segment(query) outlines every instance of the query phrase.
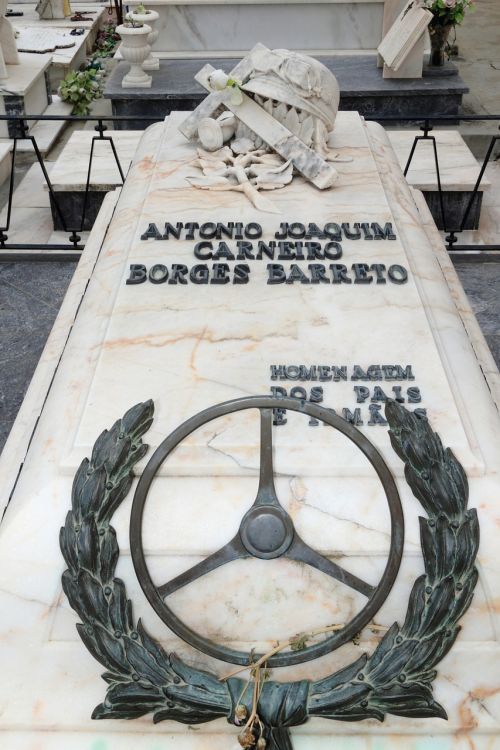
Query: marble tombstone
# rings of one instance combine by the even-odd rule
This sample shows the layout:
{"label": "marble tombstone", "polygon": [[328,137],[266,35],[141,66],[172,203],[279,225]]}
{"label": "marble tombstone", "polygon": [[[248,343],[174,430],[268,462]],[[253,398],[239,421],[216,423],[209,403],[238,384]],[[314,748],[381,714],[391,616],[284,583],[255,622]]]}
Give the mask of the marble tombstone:
{"label": "marble tombstone", "polygon": [[0,80],[8,78],[8,74],[6,64],[16,65],[20,62],[15,39],[15,32],[9,19],[5,18],[5,14],[7,9],[7,0],[0,0]]}
{"label": "marble tombstone", "polygon": [[[410,192],[383,128],[323,101],[323,88],[336,84],[313,60],[259,47],[227,80],[205,70],[209,95],[193,115],[176,112],[144,133],[122,191],[107,196],[0,462],[2,501],[6,509],[0,529],[0,746],[15,750],[149,749],[167,746],[187,750],[235,747],[368,750],[379,748],[490,750],[497,746],[500,727],[498,507],[498,376],[420,194]],[[200,417],[199,412],[237,398],[242,411],[225,406]]]}

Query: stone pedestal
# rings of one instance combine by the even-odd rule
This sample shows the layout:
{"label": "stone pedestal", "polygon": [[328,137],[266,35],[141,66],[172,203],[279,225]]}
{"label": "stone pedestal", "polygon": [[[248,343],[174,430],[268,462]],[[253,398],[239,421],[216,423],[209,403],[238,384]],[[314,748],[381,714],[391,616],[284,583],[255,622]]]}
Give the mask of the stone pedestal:
{"label": "stone pedestal", "polygon": [[[460,76],[426,79],[413,79],[399,80],[382,78],[382,70],[376,67],[376,55],[338,56],[324,57],[320,60],[329,67],[338,79],[341,91],[340,108],[344,110],[356,110],[367,116],[391,115],[410,116],[415,115],[458,114],[463,95],[469,91]],[[141,89],[122,89],[121,82],[127,70],[127,64],[120,62],[106,83],[104,97],[111,100],[114,114],[130,116],[130,120],[114,125],[126,129],[137,129],[147,127],[147,123],[134,120],[134,115],[150,115],[162,119],[173,110],[193,110],[205,96],[204,90],[193,79],[199,68],[198,60],[160,60],[159,71],[153,71],[151,89],[146,92]],[[237,64],[237,59],[225,59],[218,58],[210,61],[214,67],[229,71]]]}

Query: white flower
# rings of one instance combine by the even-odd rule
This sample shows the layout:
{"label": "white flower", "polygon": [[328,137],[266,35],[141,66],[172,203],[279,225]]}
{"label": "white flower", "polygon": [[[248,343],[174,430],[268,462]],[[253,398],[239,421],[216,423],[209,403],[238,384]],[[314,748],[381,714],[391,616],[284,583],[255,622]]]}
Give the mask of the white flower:
{"label": "white flower", "polygon": [[228,81],[229,77],[223,70],[219,69],[211,73],[209,77],[209,85],[211,89],[217,91],[221,91],[225,89]]}
{"label": "white flower", "polygon": [[231,104],[232,104],[236,106],[240,105],[243,101],[243,95],[239,87],[234,85],[231,89],[230,100]]}

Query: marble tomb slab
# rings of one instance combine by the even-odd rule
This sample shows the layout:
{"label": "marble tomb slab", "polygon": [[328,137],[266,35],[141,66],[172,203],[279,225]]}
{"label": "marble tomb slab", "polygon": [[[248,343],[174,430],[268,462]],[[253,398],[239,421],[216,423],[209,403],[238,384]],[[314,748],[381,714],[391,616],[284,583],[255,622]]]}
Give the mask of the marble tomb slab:
{"label": "marble tomb slab", "polygon": [[[148,750],[166,743],[180,750],[231,750],[236,744],[235,729],[222,720],[191,729],[171,721],[155,727],[149,716],[133,721],[90,721],[90,714],[104,694],[100,665],[86,652],[75,631],[76,618],[61,591],[60,576],[64,568],[56,539],[69,507],[73,473],[100,433],[132,404],[151,396],[157,416],[146,438],[151,450],[180,422],[202,408],[228,398],[269,392],[272,386],[322,387],[326,407],[356,406],[354,387],[400,387],[406,400],[409,387],[420,388],[421,407],[466,468],[470,485],[470,506],[478,508],[481,527],[478,588],[457,642],[440,667],[434,694],[448,711],[449,721],[390,717],[381,725],[371,720],[347,724],[314,720],[292,731],[295,750],[332,748],[332,742],[352,750],[406,746],[411,750],[494,749],[500,729],[498,675],[498,414],[427,233],[384,130],[352,113],[340,112],[337,118],[333,145],[354,161],[336,164],[341,178],[336,188],[321,193],[299,178],[271,196],[279,214],[258,213],[242,194],[197,192],[185,179],[195,173],[196,148],[177,133],[182,113],[149,128],[142,139],[110,221],[101,222],[89,241],[97,262],[87,281],[79,276],[75,283],[81,301],[72,314],[55,322],[65,343],[56,353],[52,378],[47,371],[47,358],[30,391],[40,393],[40,415],[31,441],[21,440],[14,426],[19,451],[6,446],[10,463],[2,465],[2,505],[11,498],[0,529],[0,656],[3,674],[0,690],[2,746],[19,750],[81,750],[96,747]],[[145,519],[145,546],[157,575],[173,576],[228,541],[255,495],[258,479],[258,420],[242,414],[237,419],[225,418],[196,433],[153,483]],[[395,239],[342,239],[342,258],[351,277],[353,262],[403,267],[408,273],[408,282],[379,284],[267,283],[269,260],[247,259],[250,270],[247,284],[126,284],[131,265],[207,264],[213,277],[215,260],[194,258],[195,240],[140,239],[152,222],[163,229],[164,222],[259,224],[263,241],[270,242],[280,223],[337,222],[391,223]],[[373,583],[377,581],[389,547],[387,506],[378,480],[355,452],[320,426],[301,425],[288,414],[289,422],[274,429],[277,493],[305,540]],[[347,619],[359,604],[358,595],[312,570],[282,559],[239,561],[172,595],[173,610],[210,637],[241,648],[264,647],[301,630]],[[421,509],[404,480],[401,464],[390,447],[386,426],[365,424],[371,396],[362,404],[365,435],[377,445],[395,477],[402,501],[406,525],[405,552],[399,577],[374,623],[383,629],[404,615],[412,582],[422,570],[418,525]],[[121,551],[118,572],[149,632],[192,664],[224,674],[232,667],[197,653],[167,630],[148,605],[133,574],[127,537],[132,492],[113,518]],[[275,672],[274,679],[320,678],[375,647],[381,632],[368,626],[357,640],[319,660]],[[271,365],[346,366],[349,381],[272,380]],[[352,381],[353,366],[387,365],[411,366],[414,380]],[[233,273],[237,261],[220,259]],[[83,256],[86,273],[95,260]],[[308,260],[296,263],[308,273]],[[288,273],[293,262],[280,261]]]}
{"label": "marble tomb slab", "polygon": [[[375,51],[382,37],[384,3],[380,0],[356,0],[350,3],[339,0],[321,0],[317,2],[305,2],[301,0],[286,3],[286,13],[284,13],[282,0],[267,2],[213,2],[205,0],[196,3],[173,0],[151,0],[150,6],[160,14],[156,27],[160,33],[153,47],[156,56],[170,58],[231,57],[245,54],[254,44],[256,38],[270,48],[285,48],[298,50],[314,55],[331,54],[332,50],[339,51],[349,50],[359,54],[364,50]],[[131,2],[132,7],[139,3]]]}
{"label": "marble tomb slab", "polygon": [[[185,309],[182,285],[153,285],[148,297],[157,314],[140,305],[143,285],[117,284],[116,295],[107,298],[106,318],[110,317],[81,409],[85,413],[68,445],[68,468],[75,469],[81,452],[89,450],[95,430],[94,415],[85,404],[90,402],[104,425],[109,421],[110,407],[107,392],[114,375],[117,348],[124,343],[124,330],[132,356],[124,368],[130,367],[129,377],[151,390],[152,382],[140,376],[140,362],[147,361],[148,371],[161,373],[157,388],[164,389],[167,368],[169,388],[176,394],[165,428],[167,432],[181,421],[188,403],[194,413],[212,404],[237,396],[241,371],[254,385],[254,393],[268,392],[271,383],[269,365],[312,363],[306,353],[312,346],[319,364],[326,360],[336,364],[341,356],[353,365],[357,363],[358,335],[347,333],[355,310],[357,331],[361,314],[366,316],[361,328],[371,330],[374,300],[378,298],[377,323],[391,319],[393,298],[405,300],[398,316],[400,323],[390,341],[386,342],[385,356],[390,362],[414,365],[416,384],[433,402],[424,404],[450,428],[452,446],[468,468],[482,473],[483,460],[465,426],[450,388],[428,319],[419,300],[418,288],[411,278],[404,285],[338,285],[312,284],[301,289],[309,317],[291,321],[288,310],[296,292],[293,285],[268,286],[266,263],[252,261],[252,296],[248,301],[237,285],[226,285],[216,290],[210,285],[199,287],[197,304],[203,321],[204,336]],[[171,243],[139,239],[151,222],[155,223],[165,201],[176,221],[208,222],[222,199],[219,194],[201,191],[195,192],[196,208],[192,205],[193,192],[185,178],[198,173],[192,165],[193,149],[175,129],[180,115],[168,120],[163,149],[155,156],[158,165],[143,214],[129,242],[129,263],[144,263],[149,267],[162,261],[162,253],[171,254]],[[339,113],[335,128],[333,144],[344,156],[356,155],[355,162],[337,166],[342,179],[337,189],[326,194],[325,200],[335,197],[334,214],[340,222],[354,222],[351,204],[361,205],[367,222],[378,221],[383,226],[393,218],[363,125],[357,113]],[[260,215],[264,239],[272,239],[281,222],[291,220],[321,223],[327,209],[298,178],[287,189],[271,194],[279,213]],[[248,428],[242,425],[241,430],[225,429],[213,439],[201,433],[195,447],[196,463],[203,472],[204,454],[214,472],[231,473],[258,459],[247,453],[244,436]],[[348,240],[342,244],[350,262],[363,262],[383,244],[385,266],[395,264],[408,268],[407,250],[399,237],[393,241]],[[305,443],[289,430],[285,454],[303,470],[312,465],[315,471],[330,471],[330,463],[322,467],[311,461],[327,432],[309,432]],[[244,204],[237,194],[223,193],[225,222],[236,216],[244,223],[252,220],[253,206]],[[164,330],[161,313],[165,291],[179,296],[175,331]],[[176,262],[188,264],[193,258],[193,240],[175,242]],[[336,382],[336,407],[348,406],[353,385],[351,381]],[[215,293],[230,295],[224,303],[231,312],[223,335],[216,332],[221,311]],[[375,335],[365,335],[366,360],[377,360],[380,344]],[[180,448],[170,465],[183,474],[183,454]],[[175,368],[165,363],[173,360],[167,353],[171,340],[175,348]],[[362,470],[357,458],[352,467],[343,460],[344,472]],[[142,316],[148,317],[148,339],[144,341],[139,332],[146,326]],[[125,402],[116,391],[114,408],[123,409]],[[239,453],[224,454],[228,445],[240,445]],[[413,353],[412,362],[400,362],[404,352]],[[344,332],[337,338],[323,335],[330,330]],[[410,331],[419,339],[419,346],[410,345]],[[275,310],[274,299],[278,288],[281,304]],[[375,429],[374,441],[386,439]],[[213,372],[214,356],[221,372]],[[139,401],[147,395],[139,388]],[[275,351],[278,346],[280,355],[277,362]],[[194,470],[188,458],[189,474]],[[277,466],[281,468],[278,447]],[[211,445],[203,448],[206,438]]]}

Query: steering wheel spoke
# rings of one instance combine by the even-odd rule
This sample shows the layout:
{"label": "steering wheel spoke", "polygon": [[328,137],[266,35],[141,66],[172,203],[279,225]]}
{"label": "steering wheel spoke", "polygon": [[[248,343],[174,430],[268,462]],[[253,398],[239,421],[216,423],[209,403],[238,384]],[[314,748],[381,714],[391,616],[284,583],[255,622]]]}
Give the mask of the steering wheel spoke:
{"label": "steering wheel spoke", "polygon": [[297,562],[303,562],[335,579],[341,583],[357,591],[367,597],[371,597],[375,590],[375,587],[362,580],[355,575],[345,570],[340,566],[326,557],[320,554],[307,545],[296,533],[291,545],[285,554],[286,557]]}
{"label": "steering wheel spoke", "polygon": [[273,414],[273,410],[266,408],[260,408],[260,470],[258,492],[253,506],[264,505],[277,507],[281,507],[277,497],[274,485],[273,452],[272,434]]}
{"label": "steering wheel spoke", "polygon": [[251,556],[243,546],[238,535],[236,535],[230,542],[216,552],[164,584],[156,588],[162,599],[164,599],[171,594],[217,568],[229,562]]}

